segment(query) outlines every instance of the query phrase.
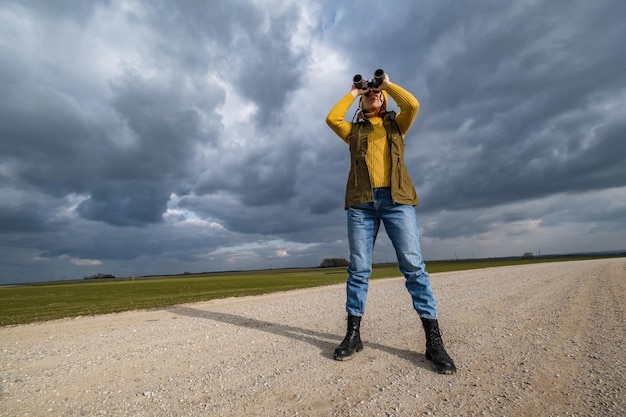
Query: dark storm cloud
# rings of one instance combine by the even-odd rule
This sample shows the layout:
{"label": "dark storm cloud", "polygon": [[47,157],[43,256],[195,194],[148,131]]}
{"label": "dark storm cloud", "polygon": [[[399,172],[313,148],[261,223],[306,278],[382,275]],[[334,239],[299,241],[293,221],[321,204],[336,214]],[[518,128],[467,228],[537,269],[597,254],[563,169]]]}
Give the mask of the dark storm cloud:
{"label": "dark storm cloud", "polygon": [[[626,244],[615,231],[624,229],[625,136],[626,54],[624,50],[626,3],[615,0],[552,2],[520,1],[513,4],[480,0],[470,3],[428,0],[395,2],[392,6],[378,2],[192,1],[165,2],[111,0],[95,2],[6,1],[0,4],[0,218],[0,280],[22,275],[28,279],[86,276],[98,272],[133,274],[318,264],[323,257],[346,257],[344,193],[349,164],[349,149],[323,122],[330,107],[349,90],[352,74],[359,72],[368,77],[379,66],[421,101],[420,114],[406,137],[406,160],[418,190],[427,253],[440,258],[458,252],[482,251],[483,256],[524,253],[538,241],[546,248],[579,250],[572,244],[583,229],[585,248],[609,248]],[[393,256],[393,248],[381,237],[378,257]]]}
{"label": "dark storm cloud", "polygon": [[[154,79],[146,79],[135,73],[128,73],[111,83],[113,96],[112,105],[131,134],[130,143],[122,145],[107,160],[109,165],[105,166],[102,179],[92,185],[89,198],[78,207],[78,212],[88,219],[105,221],[110,224],[121,226],[160,222],[171,193],[183,194],[190,189],[192,179],[196,174],[195,148],[201,144],[209,146],[218,138],[221,131],[219,123],[209,123],[203,127],[201,117],[189,101],[192,95],[176,77],[166,77]],[[213,97],[211,107],[223,100],[223,92],[217,91],[204,92]],[[212,134],[208,135],[205,129],[210,129]],[[202,102],[202,98],[196,98],[196,102]]]}
{"label": "dark storm cloud", "polygon": [[29,211],[24,210],[16,207],[0,207],[0,233],[10,233],[14,232],[33,233],[39,233],[49,231],[52,229],[46,221],[47,212],[44,207],[31,207]]}
{"label": "dark storm cloud", "polygon": [[296,142],[287,143],[277,146],[281,141],[273,137],[261,147],[257,147],[233,158],[224,161],[217,166],[212,166],[201,179],[195,191],[198,195],[207,194],[214,194],[220,191],[228,191],[240,196],[241,201],[244,205],[253,207],[274,204],[282,205],[294,196],[297,177],[299,146]]}
{"label": "dark storm cloud", "polygon": [[235,77],[235,84],[242,93],[258,105],[257,119],[260,126],[279,123],[281,115],[280,109],[285,105],[288,94],[300,86],[304,72],[304,67],[307,63],[308,51],[295,49],[290,43],[295,30],[294,26],[298,21],[299,8],[294,4],[287,3],[287,10],[269,21],[269,28],[262,30],[258,28],[247,28],[246,34],[251,38],[243,45],[237,43],[232,46],[246,57],[245,63],[239,67]]}
{"label": "dark storm cloud", "polygon": [[[403,83],[416,85],[416,94],[425,93],[417,125],[407,140],[418,140],[418,145],[410,150],[413,171],[430,210],[481,207],[546,196],[554,192],[579,192],[623,185],[626,169],[617,155],[624,145],[617,137],[624,132],[623,122],[605,111],[605,102],[614,101],[615,86],[626,83],[625,53],[617,50],[622,33],[614,15],[625,7],[614,2],[569,2],[571,13],[563,14],[555,4],[530,3],[511,8],[502,4],[495,6],[479,2],[466,5],[432,5],[435,10],[421,19],[434,19],[428,26],[430,33],[417,28],[414,37],[391,31],[401,44],[408,47],[408,40],[415,42],[417,53],[407,55]],[[412,57],[427,58],[416,64],[413,76],[405,70],[411,67]],[[374,40],[380,45],[393,41],[382,34]],[[596,35],[599,22],[607,29]],[[396,49],[386,53],[391,60]]]}
{"label": "dark storm cloud", "polygon": [[292,2],[281,3],[279,7],[266,8],[243,1],[224,1],[213,2],[177,2],[154,5],[147,3],[150,11],[149,22],[160,28],[163,38],[157,47],[166,61],[173,61],[173,65],[180,65],[185,71],[212,68],[217,69],[221,75],[228,78],[242,95],[257,105],[256,121],[261,127],[279,122],[280,110],[285,104],[288,95],[300,85],[305,66],[309,57],[309,51],[295,47],[292,38],[297,29],[301,14],[306,12],[304,7]]}

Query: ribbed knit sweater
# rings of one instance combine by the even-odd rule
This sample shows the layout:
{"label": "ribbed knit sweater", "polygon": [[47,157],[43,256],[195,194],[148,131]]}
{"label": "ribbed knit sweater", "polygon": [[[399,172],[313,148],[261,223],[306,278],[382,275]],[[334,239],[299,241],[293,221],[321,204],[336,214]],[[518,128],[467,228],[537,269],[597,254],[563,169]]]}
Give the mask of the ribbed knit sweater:
{"label": "ribbed knit sweater", "polygon": [[[391,166],[390,151],[382,118],[377,116],[368,118],[373,129],[368,138],[368,148],[366,158],[372,188],[387,187],[391,186]],[[396,117],[396,121],[403,135],[408,131],[419,110],[419,103],[413,95],[396,84],[390,83],[385,91],[394,99],[400,109]],[[352,127],[352,123],[345,120],[345,116],[355,99],[350,91],[332,108],[327,117],[326,121],[330,128],[345,142],[349,144],[348,137]]]}

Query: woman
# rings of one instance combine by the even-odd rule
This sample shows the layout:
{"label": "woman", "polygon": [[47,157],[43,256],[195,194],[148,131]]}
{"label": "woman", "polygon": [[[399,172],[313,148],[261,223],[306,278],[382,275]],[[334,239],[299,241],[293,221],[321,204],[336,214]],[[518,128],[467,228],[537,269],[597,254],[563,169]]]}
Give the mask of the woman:
{"label": "woman", "polygon": [[[421,319],[426,336],[426,358],[432,362],[438,372],[448,374],[456,373],[456,367],[444,347],[438,325],[438,312],[429,277],[422,258],[415,210],[418,200],[413,183],[404,164],[404,137],[418,113],[419,103],[410,93],[391,81],[385,73],[379,85],[374,88],[372,82],[360,88],[353,84],[352,89],[333,108],[328,115],[326,121],[330,128],[350,146],[351,165],[346,188],[345,207],[347,211],[350,260],[346,289],[347,297],[346,306],[348,326],[346,337],[333,353],[336,360],[347,360],[363,349],[360,333],[360,322],[365,311],[368,283],[372,270],[372,252],[381,221],[396,251],[400,270],[406,278],[406,287],[412,298],[413,305]],[[349,122],[344,119],[356,97],[360,97],[360,109],[357,122]],[[400,109],[399,113],[387,110],[388,96],[394,99]]]}

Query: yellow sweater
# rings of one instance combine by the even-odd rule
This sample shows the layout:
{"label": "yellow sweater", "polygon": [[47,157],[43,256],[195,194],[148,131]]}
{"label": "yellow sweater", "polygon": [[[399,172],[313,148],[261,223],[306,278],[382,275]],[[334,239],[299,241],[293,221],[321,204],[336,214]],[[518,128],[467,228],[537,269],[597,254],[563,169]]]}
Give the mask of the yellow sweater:
{"label": "yellow sweater", "polygon": [[[372,117],[368,119],[372,123],[373,130],[368,139],[368,148],[366,157],[372,188],[391,186],[391,167],[390,152],[382,119],[378,117]],[[396,121],[403,135],[408,131],[419,110],[419,103],[413,95],[396,84],[390,83],[386,90],[397,104],[400,110],[396,117]],[[343,140],[349,144],[348,137],[352,127],[352,123],[345,120],[345,116],[355,99],[349,91],[331,110],[327,117],[326,121],[330,128]]]}

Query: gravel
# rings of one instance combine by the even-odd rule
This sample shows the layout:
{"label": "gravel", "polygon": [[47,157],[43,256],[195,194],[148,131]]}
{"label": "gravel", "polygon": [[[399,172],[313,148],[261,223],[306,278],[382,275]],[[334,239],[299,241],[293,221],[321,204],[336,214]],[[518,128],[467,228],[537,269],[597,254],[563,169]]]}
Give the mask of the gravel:
{"label": "gravel", "polygon": [[401,277],[372,281],[361,330],[365,349],[348,362],[332,361],[332,351],[345,335],[344,285],[338,285],[259,296],[208,301],[149,311],[137,311],[0,328],[0,416],[464,416],[593,416],[626,415],[624,346],[626,331],[626,258],[537,264],[435,274],[431,277],[440,310],[440,324],[448,351],[459,368],[456,375],[437,375],[424,357],[424,336]]}

